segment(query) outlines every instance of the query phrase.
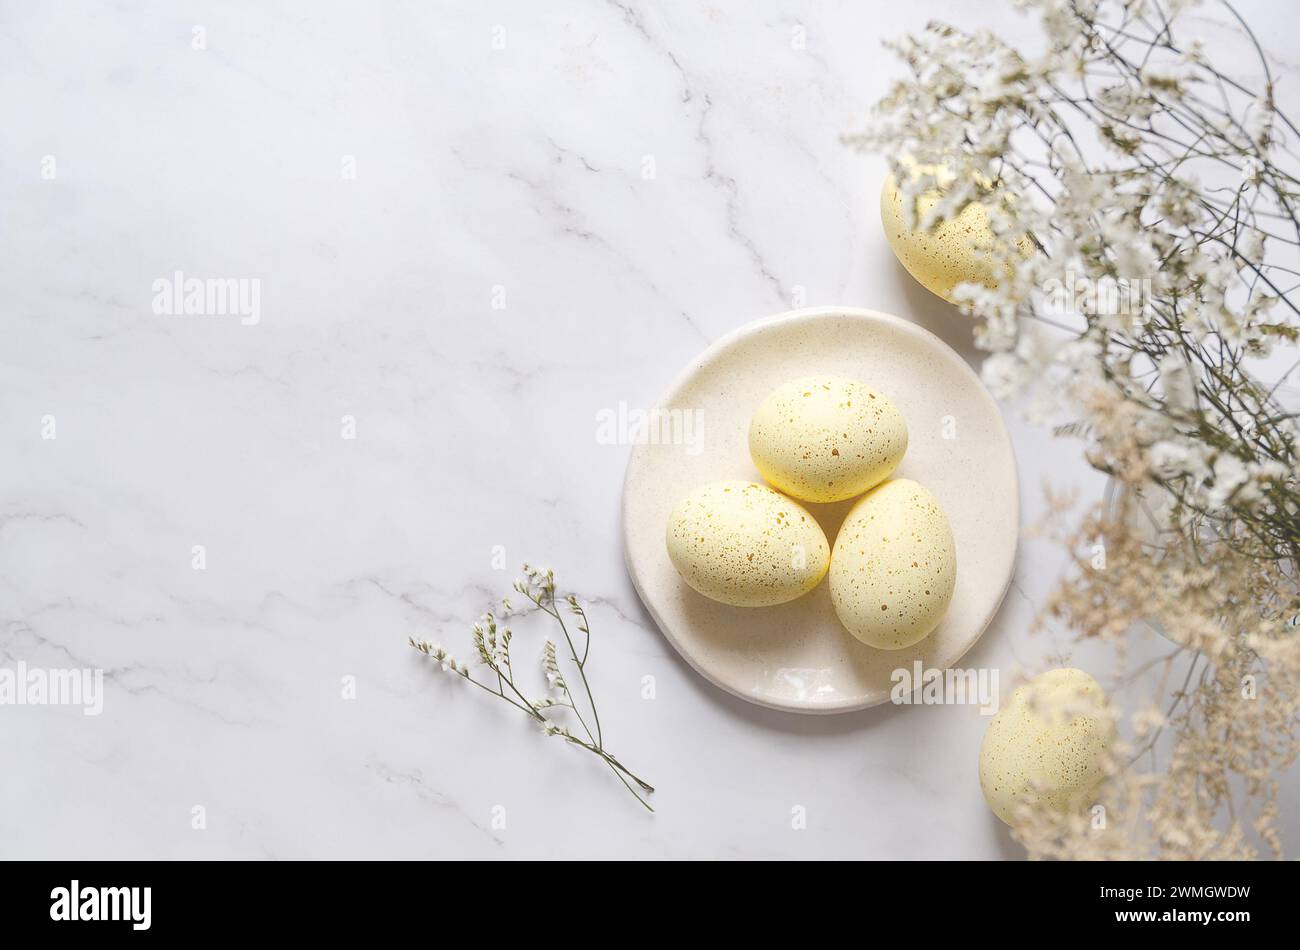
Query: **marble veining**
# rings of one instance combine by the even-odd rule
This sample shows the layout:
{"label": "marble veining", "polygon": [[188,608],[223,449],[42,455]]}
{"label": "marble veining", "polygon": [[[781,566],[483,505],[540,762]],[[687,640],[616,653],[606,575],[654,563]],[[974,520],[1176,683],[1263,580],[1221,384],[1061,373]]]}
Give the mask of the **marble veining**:
{"label": "marble veining", "polygon": [[[747,321],[797,306],[846,304],[906,315],[979,363],[965,319],[915,285],[889,254],[876,215],[883,162],[842,146],[899,69],[879,43],[938,17],[1024,39],[1035,31],[1006,5],[920,0],[906,4],[598,2],[188,4],[133,0],[98,9],[18,4],[0,22],[0,255],[0,486],[0,664],[104,669],[103,714],[60,706],[0,706],[0,857],[617,857],[1017,857],[1021,852],[983,802],[975,769],[985,721],[973,707],[882,707],[840,717],[804,718],[751,706],[710,686],[674,654],[643,610],[623,569],[618,501],[630,446],[597,439],[596,414],[621,402],[646,407],[706,344]],[[611,749],[660,788],[646,815],[600,765],[433,669],[405,640],[427,636],[467,656],[471,621],[503,595],[523,560],[548,565],[591,606],[593,679]],[[1005,606],[964,664],[1003,669],[1098,661],[1061,631],[1028,632],[1064,558],[1046,542],[1026,540]],[[1041,513],[1043,480],[1100,494],[1075,445],[1056,441],[1004,407],[1020,464],[1025,524]],[[206,280],[259,281],[258,322],[234,312],[155,313],[153,283],[178,271]],[[1238,4],[1271,49],[1282,103],[1295,102],[1294,9],[1258,0]],[[1281,803],[1292,851],[1300,840],[1296,781]],[[1241,41],[1207,6],[1215,43]]]}

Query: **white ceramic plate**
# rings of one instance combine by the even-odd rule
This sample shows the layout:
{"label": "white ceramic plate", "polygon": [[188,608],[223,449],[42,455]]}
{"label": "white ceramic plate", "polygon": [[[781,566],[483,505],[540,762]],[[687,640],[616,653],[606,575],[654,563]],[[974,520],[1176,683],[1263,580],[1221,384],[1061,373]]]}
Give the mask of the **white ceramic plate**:
{"label": "white ceramic plate", "polygon": [[[776,709],[813,713],[847,712],[887,701],[894,670],[920,660],[928,669],[951,667],[972,647],[997,612],[1012,577],[1019,530],[1018,479],[1011,444],[996,403],[961,356],[928,331],[892,315],[852,308],[823,308],[790,312],[745,326],[713,344],[685,370],[659,403],[660,419],[678,424],[659,427],[670,439],[654,438],[634,447],[625,478],[623,509],[626,563],[639,595],[666,638],[703,677],[739,697]],[[834,613],[826,580],[811,595],[771,608],[733,608],[707,599],[683,583],[666,555],[665,532],[670,509],[689,491],[710,481],[739,478],[762,481],[748,453],[748,428],[753,411],[770,390],[790,379],[815,373],[856,377],[892,397],[909,428],[909,448],[895,476],[917,480],[936,494],[951,521],[957,552],[957,583],[949,609],[936,631],[912,648],[885,652],[862,645],[844,630]],[[805,505],[820,521],[832,544],[852,500],[828,505]]]}

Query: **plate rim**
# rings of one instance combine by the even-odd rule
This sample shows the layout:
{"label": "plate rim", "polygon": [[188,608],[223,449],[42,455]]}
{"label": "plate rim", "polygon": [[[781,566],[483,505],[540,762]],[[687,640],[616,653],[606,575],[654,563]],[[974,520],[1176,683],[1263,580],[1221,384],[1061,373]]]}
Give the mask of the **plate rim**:
{"label": "plate rim", "polygon": [[[762,329],[786,323],[814,322],[821,319],[846,317],[889,324],[920,337],[968,375],[982,398],[992,409],[998,426],[1010,447],[1012,495],[1016,529],[1006,581],[974,637],[944,669],[952,669],[978,643],[1000,611],[1015,575],[1020,542],[1020,483],[1018,462],[1002,411],[978,374],[952,346],[928,329],[896,315],[868,308],[830,305],[789,310],[748,322],[729,331],[709,344],[680,371],[655,402],[653,408],[657,409],[670,402],[698,371],[700,367],[740,340]],[[624,565],[638,598],[661,635],[693,670],[710,684],[737,698],[764,708],[803,715],[835,715],[861,711],[884,704],[888,700],[864,701],[851,700],[841,703],[775,702],[737,688],[720,680],[702,666],[666,627],[659,613],[646,596],[638,573],[632,562],[629,542],[629,482],[642,445],[634,445],[625,468],[620,505]]]}

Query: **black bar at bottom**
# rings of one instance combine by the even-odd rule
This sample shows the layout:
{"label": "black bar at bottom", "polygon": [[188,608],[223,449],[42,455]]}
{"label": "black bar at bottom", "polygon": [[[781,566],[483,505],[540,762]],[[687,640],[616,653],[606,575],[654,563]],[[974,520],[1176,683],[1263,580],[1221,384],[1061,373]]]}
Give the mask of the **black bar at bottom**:
{"label": "black bar at bottom", "polygon": [[208,939],[286,934],[297,938],[412,938],[443,942],[465,927],[505,925],[521,939],[538,939],[561,922],[566,933],[613,941],[608,922],[622,917],[620,927],[675,940],[696,927],[715,924],[730,930],[729,941],[752,926],[762,936],[796,925],[850,927],[867,940],[886,933],[933,938],[956,929],[990,936],[1033,933],[1040,924],[1059,936],[1107,933],[1182,938],[1195,932],[1229,940],[1259,927],[1289,925],[1294,918],[1296,866],[1290,863],[1111,864],[934,862],[781,864],[737,863],[705,868],[649,862],[558,867],[542,862],[480,864],[381,862],[13,862],[0,865],[0,914],[6,938],[25,935],[105,939],[196,936]]}

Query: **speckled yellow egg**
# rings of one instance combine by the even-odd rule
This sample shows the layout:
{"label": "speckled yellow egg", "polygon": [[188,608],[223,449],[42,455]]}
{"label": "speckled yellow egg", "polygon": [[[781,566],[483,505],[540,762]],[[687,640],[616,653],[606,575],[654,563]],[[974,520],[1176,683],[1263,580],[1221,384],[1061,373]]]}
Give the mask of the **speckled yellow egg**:
{"label": "speckled yellow egg", "polygon": [[1044,805],[1067,812],[1089,808],[1103,777],[1102,762],[1114,736],[1113,720],[1105,714],[1106,696],[1094,677],[1078,669],[1062,668],[1045,672],[1014,691],[1011,698],[991,720],[980,749],[979,777],[983,794],[994,813],[1007,824],[1012,824],[1019,804]]}
{"label": "speckled yellow egg", "polygon": [[917,643],[932,632],[944,616],[954,591],[956,575],[956,551],[950,524],[936,497],[919,483],[906,479],[895,479],[878,486],[856,503],[847,515],[836,538],[830,566],[830,593],[835,610],[843,626],[865,645],[886,650],[902,649]]}
{"label": "speckled yellow egg", "polygon": [[[988,211],[982,203],[970,202],[955,216],[926,231],[914,226],[905,209],[905,199],[892,172],[886,177],[881,194],[881,217],[886,237],[892,249],[907,271],[928,290],[954,304],[953,291],[958,283],[973,282],[995,289],[1008,273],[1007,251],[990,228]],[[933,174],[940,186],[915,197],[916,225],[943,198],[943,189],[953,181],[953,174],[944,167],[905,164],[914,169],[914,175]],[[1027,254],[1031,245],[1023,240],[1015,253]]]}
{"label": "speckled yellow egg", "polygon": [[890,399],[859,381],[833,376],[816,376],[789,381],[768,395],[753,414],[749,435],[749,448],[756,467],[771,485],[801,500],[820,503],[840,501],[863,493],[889,476],[899,464],[908,446],[908,432],[902,415]]}
{"label": "speckled yellow egg", "polygon": [[732,606],[759,607],[785,603],[813,590],[826,574],[830,556],[829,544],[818,522],[796,502],[766,486],[741,480],[711,483],[694,491],[674,508],[669,518],[666,539],[669,558],[685,582],[702,595]]}

